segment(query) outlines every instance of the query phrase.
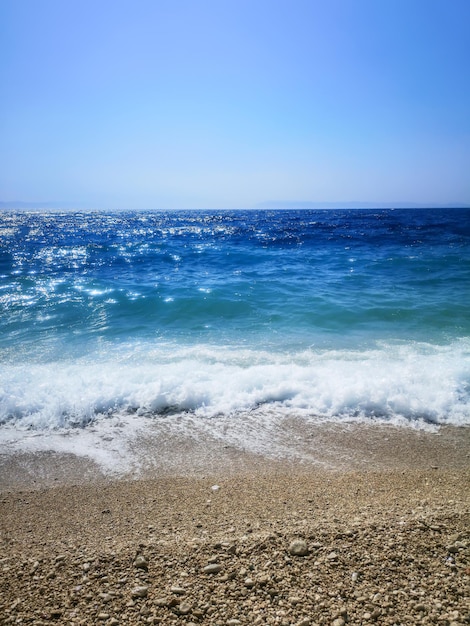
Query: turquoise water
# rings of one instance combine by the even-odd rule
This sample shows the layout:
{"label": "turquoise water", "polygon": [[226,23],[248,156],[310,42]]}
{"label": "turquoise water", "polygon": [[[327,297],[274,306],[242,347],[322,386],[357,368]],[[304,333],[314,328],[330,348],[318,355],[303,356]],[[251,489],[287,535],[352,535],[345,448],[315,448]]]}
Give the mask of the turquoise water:
{"label": "turquoise water", "polygon": [[470,424],[470,210],[376,210],[173,212],[1,212],[0,222],[0,424],[21,428],[50,429],[83,426],[121,412],[155,417],[188,412],[206,419],[221,415],[234,420],[239,412],[262,408],[338,420],[352,419]]}

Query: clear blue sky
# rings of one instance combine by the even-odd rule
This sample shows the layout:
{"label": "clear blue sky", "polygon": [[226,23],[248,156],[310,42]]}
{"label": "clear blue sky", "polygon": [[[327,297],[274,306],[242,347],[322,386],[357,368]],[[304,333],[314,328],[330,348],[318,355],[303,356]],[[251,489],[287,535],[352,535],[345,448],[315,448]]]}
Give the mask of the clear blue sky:
{"label": "clear blue sky", "polygon": [[0,201],[57,201],[100,208],[223,208],[250,207],[266,201],[470,203],[470,0],[0,0]]}

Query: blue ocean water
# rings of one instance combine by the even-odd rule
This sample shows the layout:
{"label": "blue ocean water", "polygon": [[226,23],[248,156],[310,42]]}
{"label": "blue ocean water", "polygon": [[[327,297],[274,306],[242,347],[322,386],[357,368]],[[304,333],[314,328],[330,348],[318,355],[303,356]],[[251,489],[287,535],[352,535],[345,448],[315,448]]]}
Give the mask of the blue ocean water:
{"label": "blue ocean water", "polygon": [[183,212],[59,212],[21,211],[0,213],[0,428],[45,430],[83,427],[118,414],[134,414],[155,418],[188,412],[203,419],[223,416],[234,421],[240,413],[257,409],[335,420],[374,420],[401,423],[470,424],[470,210],[342,210]]}

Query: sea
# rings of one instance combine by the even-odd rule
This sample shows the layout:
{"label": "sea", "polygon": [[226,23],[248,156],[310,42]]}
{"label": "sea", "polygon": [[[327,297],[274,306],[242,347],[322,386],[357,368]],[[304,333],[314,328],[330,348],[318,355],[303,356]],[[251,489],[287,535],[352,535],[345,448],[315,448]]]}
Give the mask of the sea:
{"label": "sea", "polygon": [[443,425],[470,426],[470,209],[163,211],[0,211],[0,450],[4,453],[52,449],[100,457],[111,466],[113,457],[125,458],[125,443],[139,431],[159,422],[181,429],[187,424],[208,434],[216,424],[220,438],[234,427],[238,445],[257,451],[257,433],[264,432],[264,448],[275,454],[275,445],[266,440],[269,425],[293,415],[309,423],[389,423],[403,428],[438,429]]}

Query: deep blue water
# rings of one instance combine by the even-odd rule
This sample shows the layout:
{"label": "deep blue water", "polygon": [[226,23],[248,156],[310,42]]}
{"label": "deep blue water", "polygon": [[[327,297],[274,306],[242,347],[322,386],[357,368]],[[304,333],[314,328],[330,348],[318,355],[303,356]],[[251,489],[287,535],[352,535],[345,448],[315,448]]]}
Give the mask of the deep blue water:
{"label": "deep blue water", "polygon": [[236,413],[262,406],[334,419],[373,419],[470,424],[470,210],[340,210],[189,212],[0,212],[0,423],[46,428],[84,424],[112,413],[133,411],[148,415],[189,410],[206,418],[221,414],[236,420]]}

